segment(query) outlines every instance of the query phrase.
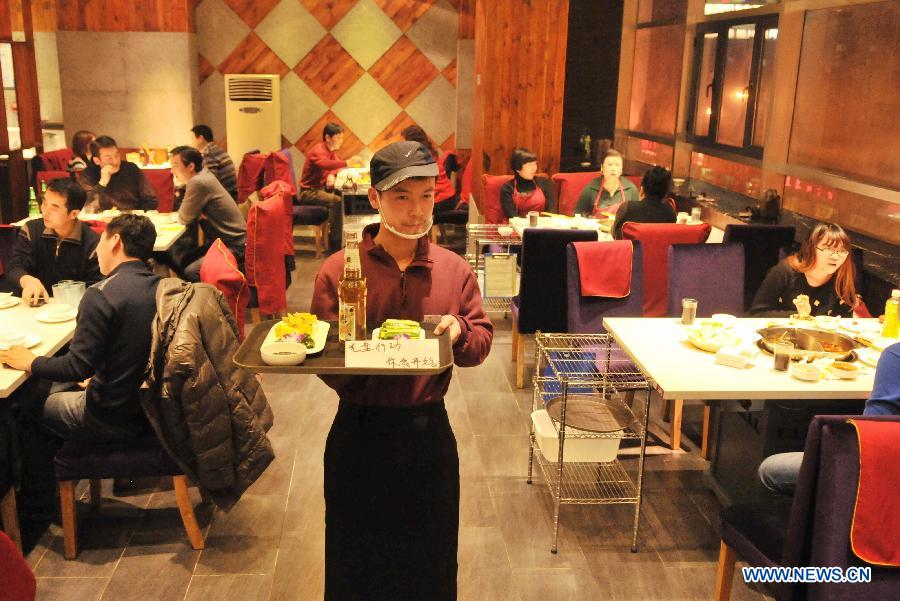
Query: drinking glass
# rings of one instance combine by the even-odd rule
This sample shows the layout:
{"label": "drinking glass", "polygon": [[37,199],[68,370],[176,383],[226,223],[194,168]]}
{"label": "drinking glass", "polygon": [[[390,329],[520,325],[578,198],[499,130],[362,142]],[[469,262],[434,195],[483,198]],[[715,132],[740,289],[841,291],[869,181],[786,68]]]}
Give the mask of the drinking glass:
{"label": "drinking glass", "polygon": [[791,356],[795,347],[794,342],[781,342],[773,344],[774,366],[775,371],[787,371],[789,367],[791,359]]}
{"label": "drinking glass", "polygon": [[697,222],[701,221],[702,211],[702,207],[695,207],[691,209],[691,219],[693,222]]}
{"label": "drinking glass", "polygon": [[529,221],[529,227],[538,227],[538,221],[539,213],[536,211],[529,211],[527,214]]}
{"label": "drinking glass", "polygon": [[676,216],[676,223],[679,224],[685,224],[687,223],[689,218],[689,214],[685,212],[679,212]]}
{"label": "drinking glass", "polygon": [[52,286],[52,295],[54,302],[64,304],[69,304],[68,289],[69,291],[70,280],[62,280]]}
{"label": "drinking glass", "polygon": [[79,281],[72,281],[68,286],[67,290],[68,298],[67,304],[77,309],[83,296],[84,296],[86,286],[85,282]]}
{"label": "drinking glass", "polygon": [[682,325],[691,325],[695,321],[698,303],[697,299],[689,298],[683,298],[682,303],[683,310],[682,317]]}

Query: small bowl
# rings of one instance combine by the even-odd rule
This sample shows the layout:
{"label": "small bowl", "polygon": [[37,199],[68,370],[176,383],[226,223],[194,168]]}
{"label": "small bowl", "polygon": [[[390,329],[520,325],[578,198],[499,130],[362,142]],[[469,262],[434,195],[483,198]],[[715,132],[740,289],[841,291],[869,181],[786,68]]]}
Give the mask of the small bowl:
{"label": "small bowl", "polygon": [[842,361],[836,361],[831,366],[831,373],[842,379],[852,380],[857,378],[860,369],[854,364]]}
{"label": "small bowl", "polygon": [[820,328],[824,330],[836,330],[840,322],[840,316],[833,316],[821,315],[815,317],[816,325]]}
{"label": "small bowl", "polygon": [[497,226],[497,233],[504,237],[508,237],[513,233],[514,229],[510,226]]}
{"label": "small bowl", "polygon": [[807,363],[795,363],[790,366],[790,374],[799,379],[807,381],[818,381],[820,378],[822,370],[819,366]]}
{"label": "small bowl", "polygon": [[292,342],[273,342],[260,348],[261,358],[266,364],[276,366],[291,366],[300,364],[304,361],[307,353],[307,348],[302,343]]}

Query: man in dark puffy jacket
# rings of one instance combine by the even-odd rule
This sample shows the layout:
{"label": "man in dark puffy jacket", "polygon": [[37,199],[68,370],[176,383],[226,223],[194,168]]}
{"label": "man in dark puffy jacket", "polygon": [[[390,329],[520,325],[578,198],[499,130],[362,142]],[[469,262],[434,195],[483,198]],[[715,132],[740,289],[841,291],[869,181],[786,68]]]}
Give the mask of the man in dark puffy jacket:
{"label": "man in dark puffy jacket", "polygon": [[[76,328],[67,354],[56,357],[37,357],[28,349],[18,346],[0,352],[0,360],[9,366],[55,382],[45,403],[43,413],[45,425],[54,434],[65,439],[130,439],[149,430],[141,407],[139,395],[151,348],[151,325],[156,314],[156,289],[160,279],[144,263],[151,256],[157,233],[147,217],[127,214],[112,219],[96,247],[100,271],[108,277],[87,289],[81,303]],[[91,378],[84,388],[75,383]]]}
{"label": "man in dark puffy jacket", "polygon": [[62,280],[84,281],[88,286],[102,279],[95,252],[100,237],[86,223],[79,220],[78,216],[85,203],[86,193],[75,181],[67,178],[57,178],[50,182],[41,204],[42,217],[27,221],[20,229],[8,266],[8,279],[11,286],[21,288],[23,301],[28,304],[36,304],[41,299],[46,300],[52,286]]}

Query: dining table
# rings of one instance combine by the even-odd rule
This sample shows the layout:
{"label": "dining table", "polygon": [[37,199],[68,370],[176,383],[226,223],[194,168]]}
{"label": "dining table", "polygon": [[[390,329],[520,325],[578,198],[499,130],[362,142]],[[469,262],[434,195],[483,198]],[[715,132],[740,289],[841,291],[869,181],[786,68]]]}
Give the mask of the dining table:
{"label": "dining table", "polygon": [[[173,245],[186,231],[186,226],[180,223],[176,212],[164,213],[153,211],[134,210],[130,213],[143,215],[147,217],[153,222],[157,235],[153,251],[160,252],[168,251]],[[114,209],[95,213],[79,212],[78,218],[84,221],[97,221],[108,222],[123,212]],[[20,227],[35,217],[28,217],[11,224]]]}
{"label": "dining table", "polygon": [[[543,213],[538,217],[536,226],[531,226],[528,217],[514,217],[509,219],[509,223],[519,238],[523,237],[525,230],[531,227],[557,229],[574,229],[597,230],[599,241],[612,240],[611,227],[615,219],[600,219],[576,216],[578,217]],[[713,226],[706,242],[711,243],[719,243],[723,241],[724,231]],[[689,221],[686,225],[698,225],[703,221]]]}
{"label": "dining table", "polygon": [[[770,453],[801,449],[809,415],[823,413],[835,413],[860,412],[873,387],[877,349],[859,350],[863,359],[852,359],[858,370],[856,379],[839,379],[835,370],[824,369],[821,376],[812,381],[800,379],[792,368],[787,371],[775,371],[773,356],[758,347],[759,329],[776,326],[797,327],[786,319],[766,317],[734,319],[732,329],[740,348],[758,350],[748,366],[739,368],[717,363],[715,353],[700,350],[689,339],[689,327],[682,324],[680,318],[606,317],[602,325],[623,353],[646,377],[651,389],[664,401],[671,401],[677,409],[686,401],[703,401],[704,425],[700,442],[701,456],[711,460],[709,484],[724,503],[760,493],[756,472],[759,462]],[[845,319],[840,320],[854,326],[853,331],[841,328],[835,331],[853,337],[863,337],[882,349],[892,341],[878,338],[878,319]],[[681,423],[672,423],[672,437],[680,436]]]}
{"label": "dining table", "polygon": [[[16,297],[0,297],[0,306],[7,306],[0,310],[0,335],[11,333],[26,335],[26,345],[34,344],[29,348],[36,356],[52,356],[73,338],[76,325],[75,310],[71,314],[71,318],[53,323],[42,321],[48,314],[47,309],[55,303],[52,298],[49,304],[38,307],[31,307],[20,303],[3,302],[3,299],[16,300]],[[0,369],[0,398],[7,398],[14,392],[28,379],[29,375],[24,371],[13,369],[3,365]]]}

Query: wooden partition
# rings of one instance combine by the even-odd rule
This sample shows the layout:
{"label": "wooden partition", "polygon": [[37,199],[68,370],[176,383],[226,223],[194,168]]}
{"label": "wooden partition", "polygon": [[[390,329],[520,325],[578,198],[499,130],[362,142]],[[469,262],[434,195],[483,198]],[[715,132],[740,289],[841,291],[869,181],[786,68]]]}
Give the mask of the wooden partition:
{"label": "wooden partition", "polygon": [[510,173],[509,158],[513,148],[524,145],[539,156],[539,171],[554,173],[559,169],[568,20],[568,0],[556,2],[523,2],[519,0],[475,0],[475,86],[472,148],[476,203],[481,207],[481,198],[482,152],[490,158],[492,173]]}

